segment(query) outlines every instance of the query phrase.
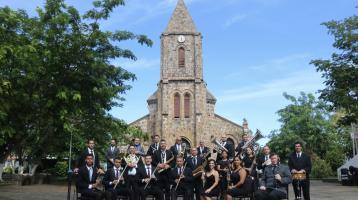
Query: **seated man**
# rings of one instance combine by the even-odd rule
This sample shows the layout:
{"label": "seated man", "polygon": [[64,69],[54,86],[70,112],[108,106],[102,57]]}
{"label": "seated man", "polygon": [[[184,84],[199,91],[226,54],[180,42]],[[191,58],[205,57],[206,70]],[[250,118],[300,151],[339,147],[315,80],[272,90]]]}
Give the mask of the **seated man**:
{"label": "seated man", "polygon": [[270,158],[271,160],[271,165],[270,165],[265,168],[261,183],[259,184],[261,185],[259,189],[255,193],[255,199],[258,200],[277,200],[286,198],[287,193],[286,189],[287,185],[291,183],[292,179],[291,174],[288,167],[283,165],[279,165],[279,156],[276,154],[271,154]]}
{"label": "seated man", "polygon": [[157,200],[163,200],[164,198],[164,194],[160,187],[159,188],[158,180],[155,175],[157,174],[156,172],[156,168],[152,163],[152,158],[149,154],[145,156],[145,162],[144,166],[140,166],[138,170],[138,181],[137,179],[138,184],[138,188],[139,194],[142,200],[145,200],[147,195],[153,195],[155,196]]}
{"label": "seated man", "polygon": [[121,166],[121,158],[114,158],[114,165],[112,168],[108,169],[103,179],[103,185],[105,186],[107,199],[116,200],[118,195],[126,196],[131,199],[134,199],[134,197],[130,195],[135,193],[131,193],[129,188],[127,184],[125,183],[124,176],[123,177],[124,170]]}
{"label": "seated man", "polygon": [[192,198],[192,187],[193,189],[192,182],[193,180],[192,171],[190,168],[186,167],[183,166],[184,162],[184,161],[183,157],[177,157],[176,160],[176,167],[171,170],[170,172],[169,179],[172,186],[171,191],[171,200],[176,200],[178,195],[179,194],[183,194],[185,200],[188,200]]}
{"label": "seated man", "polygon": [[95,187],[98,187],[101,183],[96,181],[98,176],[98,170],[93,165],[93,155],[91,154],[87,154],[85,160],[85,165],[80,168],[79,167],[78,175],[77,184],[79,192],[82,196],[93,199],[98,200],[100,200],[104,198],[104,192],[100,190],[99,190]]}

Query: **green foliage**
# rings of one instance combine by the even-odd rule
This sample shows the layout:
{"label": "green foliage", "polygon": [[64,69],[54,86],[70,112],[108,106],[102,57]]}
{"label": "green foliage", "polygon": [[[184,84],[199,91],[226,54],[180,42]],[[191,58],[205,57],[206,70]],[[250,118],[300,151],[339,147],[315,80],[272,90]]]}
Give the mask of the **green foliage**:
{"label": "green foliage", "polygon": [[74,152],[78,151],[84,147],[85,140],[93,137],[100,146],[106,144],[111,137],[119,137],[123,132],[124,123],[112,117],[108,112],[115,106],[122,106],[123,96],[131,87],[127,82],[135,80],[135,75],[118,66],[111,64],[112,59],[121,58],[137,59],[133,52],[119,46],[124,40],[136,40],[139,44],[151,46],[153,42],[145,36],[134,34],[125,30],[113,31],[101,31],[99,23],[108,18],[115,7],[125,4],[122,0],[98,0],[94,2],[94,8],[87,12],[82,17],[74,7],[66,5],[63,0],[47,0],[44,8],[37,8],[38,17],[30,17],[22,10],[15,11],[7,7],[0,7],[0,67],[0,152],[15,151],[20,157],[24,154],[36,159],[49,155],[62,156],[66,155],[69,147],[69,139],[73,134]]}
{"label": "green foliage", "polygon": [[67,175],[68,166],[68,162],[64,161],[58,161],[54,166],[53,168],[49,169],[48,168],[48,172],[49,172],[53,175],[60,177],[66,177]]}
{"label": "green foliage", "polygon": [[326,79],[325,82],[326,88],[320,91],[320,98],[329,103],[332,110],[344,110],[345,115],[340,120],[340,124],[347,125],[358,122],[358,83],[357,85],[358,76],[358,16],[353,16],[340,21],[331,21],[323,23],[328,29],[329,34],[333,35],[334,39],[333,47],[335,47],[338,51],[337,53],[333,53],[330,59],[320,59],[312,60],[311,63],[315,66],[317,71],[322,73],[322,77]]}
{"label": "green foliage", "polygon": [[313,161],[312,166],[311,176],[315,178],[323,178],[328,177],[333,175],[333,173],[330,165],[325,160],[319,159],[317,159]]}
{"label": "green foliage", "polygon": [[3,169],[3,173],[8,174],[12,174],[13,173],[13,169],[11,167],[7,167]]}

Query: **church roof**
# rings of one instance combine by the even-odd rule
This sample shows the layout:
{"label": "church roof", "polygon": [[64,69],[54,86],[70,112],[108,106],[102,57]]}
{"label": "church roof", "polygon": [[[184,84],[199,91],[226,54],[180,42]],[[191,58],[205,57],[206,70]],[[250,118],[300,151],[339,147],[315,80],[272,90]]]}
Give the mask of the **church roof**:
{"label": "church roof", "polygon": [[217,100],[216,99],[207,89],[206,96],[207,103],[210,103],[215,104]]}
{"label": "church roof", "polygon": [[157,103],[157,91],[155,91],[147,100],[148,104],[155,103]]}
{"label": "church roof", "polygon": [[195,25],[190,15],[184,2],[184,0],[178,0],[178,2],[174,11],[172,15],[169,23],[165,31],[165,33],[197,33]]}

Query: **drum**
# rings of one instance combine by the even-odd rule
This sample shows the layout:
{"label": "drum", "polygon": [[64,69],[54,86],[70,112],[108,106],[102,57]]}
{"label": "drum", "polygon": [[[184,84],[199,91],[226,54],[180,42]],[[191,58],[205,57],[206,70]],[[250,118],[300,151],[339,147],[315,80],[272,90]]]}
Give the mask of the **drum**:
{"label": "drum", "polygon": [[292,176],[293,180],[297,180],[301,181],[306,179],[306,173],[302,172],[295,172],[297,173],[293,173]]}

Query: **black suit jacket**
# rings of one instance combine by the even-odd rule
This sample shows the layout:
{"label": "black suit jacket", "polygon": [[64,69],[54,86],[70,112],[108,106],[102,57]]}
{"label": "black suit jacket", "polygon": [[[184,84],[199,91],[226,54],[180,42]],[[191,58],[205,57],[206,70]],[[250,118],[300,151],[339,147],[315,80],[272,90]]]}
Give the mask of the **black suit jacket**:
{"label": "black suit jacket", "polygon": [[94,166],[93,169],[92,178],[93,179],[89,180],[89,172],[85,164],[84,166],[80,167],[78,173],[77,184],[80,194],[83,191],[88,189],[90,184],[95,184],[96,182],[97,176],[98,178],[97,170]]}
{"label": "black suit jacket", "polygon": [[209,148],[205,146],[204,147],[202,152],[200,152],[200,147],[197,147],[198,156],[202,156],[200,155],[205,154],[209,152]]}
{"label": "black suit jacket", "polygon": [[[151,177],[147,174],[146,166],[144,165],[140,167],[139,166],[137,173],[138,174],[137,178],[137,182],[140,187],[143,187],[147,184],[141,180]],[[151,187],[159,185],[158,184],[158,179],[157,178],[153,178],[149,181],[151,182],[147,185]],[[152,165],[151,166],[150,174],[153,174],[154,169],[155,170],[156,166]],[[156,171],[154,174],[155,177],[157,177],[158,173]]]}
{"label": "black suit jacket", "polygon": [[[149,155],[153,156],[155,151],[157,151],[156,147],[155,149],[155,145],[153,142],[149,147],[147,151],[147,155]],[[158,151],[160,147],[160,146],[158,143]]]}
{"label": "black suit jacket", "polygon": [[302,152],[301,157],[299,158],[297,158],[296,152],[294,152],[289,155],[288,164],[290,171],[293,169],[297,170],[298,171],[303,169],[307,172],[306,173],[307,178],[309,174],[310,174],[312,166],[311,162],[311,158],[306,154]]}
{"label": "black suit jacket", "polygon": [[187,165],[186,167],[191,169],[192,170],[196,169],[198,166],[202,165],[204,161],[203,158],[202,158],[199,156],[197,156],[197,162],[195,166],[194,164],[193,157],[191,156],[187,158],[186,161]]}
{"label": "black suit jacket", "polygon": [[[111,168],[107,170],[102,181],[102,182],[105,187],[105,189],[110,189],[114,187],[114,185],[109,183],[112,182],[115,180],[117,180],[115,176],[115,172],[114,168]],[[125,173],[121,176],[124,178],[126,177],[126,172],[122,171],[125,169],[121,168],[120,171],[120,173],[119,177],[123,172]],[[118,187],[123,186],[125,185],[123,181],[122,181],[116,186]]]}
{"label": "black suit jacket", "polygon": [[[157,166],[160,163],[162,163],[161,158],[161,150],[159,150],[155,152],[153,158],[153,165]],[[174,156],[172,152],[169,150],[165,150],[166,155],[166,159],[167,161],[173,157]],[[174,158],[170,163],[167,163],[171,166],[173,166],[175,162]]]}
{"label": "black suit jacket", "polygon": [[119,149],[116,147],[114,147],[114,151],[112,153],[111,148],[110,146],[107,150],[106,156],[107,162],[107,169],[110,168],[114,167],[113,166],[112,162],[110,162],[110,159],[113,159],[117,157],[119,153]]}
{"label": "black suit jacket", "polygon": [[[256,161],[257,165],[257,167],[259,170],[263,170],[263,172],[266,166],[263,165],[263,164],[265,161],[265,155],[260,155],[262,156],[257,157]],[[269,157],[268,155],[268,159],[271,159]]]}
{"label": "black suit jacket", "polygon": [[[80,155],[76,162],[75,167],[80,168],[80,167],[85,166],[86,163],[85,162],[86,156],[90,154],[88,150],[88,148],[87,148],[83,150]],[[94,150],[95,157],[93,158],[95,159],[93,165],[96,168],[101,168],[99,160],[99,156],[97,150]]]}
{"label": "black suit jacket", "polygon": [[236,153],[237,151],[237,155],[238,154],[242,153],[243,149],[242,148],[244,145],[245,144],[244,141],[241,141],[238,145],[235,150]]}
{"label": "black suit jacket", "polygon": [[[174,145],[170,147],[170,151],[172,152],[175,157],[179,154],[179,153],[176,147],[176,144],[174,144]],[[182,151],[184,151],[183,148]]]}
{"label": "black suit jacket", "polygon": [[[192,174],[192,170],[190,168],[186,167],[183,172],[184,178],[182,179],[181,180],[178,187],[191,188],[192,186],[193,177]],[[178,168],[176,167],[172,169],[171,170],[169,176],[170,184],[174,187],[176,186],[175,179],[178,179],[180,175],[178,172]]]}

